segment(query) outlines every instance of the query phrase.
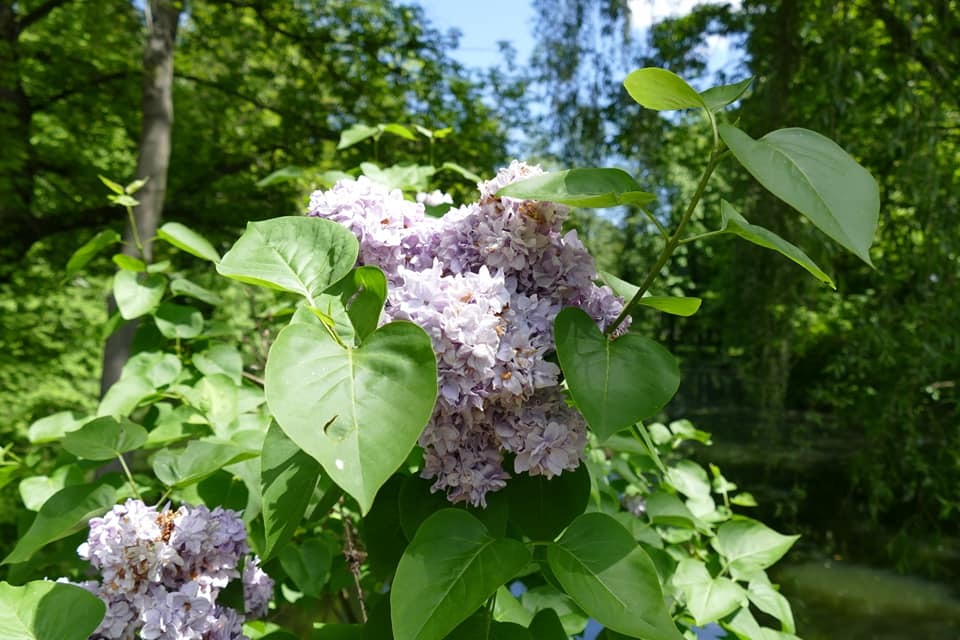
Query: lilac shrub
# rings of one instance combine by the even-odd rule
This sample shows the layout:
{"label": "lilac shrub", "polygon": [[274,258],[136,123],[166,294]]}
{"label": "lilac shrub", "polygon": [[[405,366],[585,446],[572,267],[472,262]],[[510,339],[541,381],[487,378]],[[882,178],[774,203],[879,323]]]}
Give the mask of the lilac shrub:
{"label": "lilac shrub", "polygon": [[[143,501],[131,499],[100,517],[91,519],[88,540],[78,548],[78,554],[100,572],[101,581],[86,581],[80,585],[101,598],[107,606],[106,615],[90,640],[125,640],[137,637],[147,640],[241,640],[243,619],[263,617],[273,593],[274,581],[259,568],[257,556],[247,556],[246,528],[238,513],[227,509],[184,505],[175,510],[144,505]],[[238,578],[242,580],[245,605],[243,614],[217,603],[218,596],[230,581]],[[238,569],[246,556],[242,574]]]}
{"label": "lilac shrub", "polygon": [[480,201],[450,211],[442,219],[426,216],[423,204],[404,199],[402,194],[364,178],[338,182],[331,190],[312,193],[308,214],[344,224],[359,238],[359,264],[382,268],[390,285],[382,321],[407,320],[420,325],[431,337],[438,361],[439,393],[434,413],[419,441],[425,452],[423,475],[434,480],[433,491],[444,491],[450,501],[485,506],[487,493],[503,488],[509,476],[503,465],[504,453],[514,455],[513,472],[552,477],[579,466],[586,442],[586,424],[578,412],[567,405],[560,383],[560,369],[549,357],[553,351],[553,319],[566,306],[580,306],[604,327],[615,319],[624,306],[608,287],[597,285],[595,263],[574,231],[562,232],[569,208],[553,203],[521,200],[494,195],[504,185],[543,173],[540,168],[515,161],[492,180],[479,183]]}

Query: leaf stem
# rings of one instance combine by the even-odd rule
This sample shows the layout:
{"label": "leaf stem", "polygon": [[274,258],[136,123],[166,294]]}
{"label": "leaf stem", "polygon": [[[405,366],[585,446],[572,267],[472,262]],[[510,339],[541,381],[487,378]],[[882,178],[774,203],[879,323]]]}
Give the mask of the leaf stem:
{"label": "leaf stem", "polygon": [[135,497],[142,502],[142,498],[139,492],[136,483],[122,453],[117,456],[117,457],[124,472],[130,485]]}
{"label": "leaf stem", "polygon": [[645,207],[641,207],[641,209],[644,213],[656,227],[663,238],[668,239],[669,237],[669,233],[662,223],[658,220],[654,214]]}
{"label": "leaf stem", "polygon": [[132,206],[127,205],[125,208],[127,212],[135,245],[142,259],[146,260],[144,248],[140,238]]}
{"label": "leaf stem", "polygon": [[710,178],[721,160],[722,155],[715,147],[704,170],[694,193],[675,231],[668,239],[656,263],[648,273],[645,279],[634,295],[614,321],[606,329],[604,333],[609,336],[615,332],[630,314],[668,261],[673,252],[680,243],[680,236],[691,218],[703,195]]}
{"label": "leaf stem", "polygon": [[712,231],[706,232],[687,237],[681,240],[679,244],[685,244],[705,239],[714,236],[721,235],[726,232],[719,230],[714,230]]}

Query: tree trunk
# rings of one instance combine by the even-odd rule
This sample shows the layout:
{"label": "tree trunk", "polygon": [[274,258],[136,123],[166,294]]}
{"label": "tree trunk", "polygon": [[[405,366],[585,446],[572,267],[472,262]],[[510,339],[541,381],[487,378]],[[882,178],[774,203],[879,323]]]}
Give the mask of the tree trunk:
{"label": "tree trunk", "polygon": [[[151,241],[161,220],[171,148],[171,138],[173,122],[173,77],[175,38],[182,3],[170,0],[150,0],[146,7],[148,33],[144,56],[143,117],[140,150],[136,176],[140,179],[148,178],[148,183],[135,195],[140,203],[134,210],[136,235],[131,228],[127,230],[124,251],[150,262],[152,257]],[[128,358],[137,322],[127,322],[106,342],[100,391],[102,395],[118,379],[123,365]],[[112,313],[116,306],[111,298],[109,306]],[[136,237],[140,241],[142,249],[137,247]]]}

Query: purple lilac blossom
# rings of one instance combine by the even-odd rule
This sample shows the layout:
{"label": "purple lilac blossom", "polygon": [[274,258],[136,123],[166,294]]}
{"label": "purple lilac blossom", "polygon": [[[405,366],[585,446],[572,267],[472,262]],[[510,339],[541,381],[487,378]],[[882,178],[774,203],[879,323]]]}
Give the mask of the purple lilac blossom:
{"label": "purple lilac blossom", "polygon": [[331,190],[312,193],[308,214],[341,223],[356,234],[360,242],[358,264],[378,266],[384,271],[390,285],[382,321],[407,320],[417,323],[430,335],[438,359],[439,393],[434,413],[418,442],[425,451],[423,476],[434,479],[433,491],[444,491],[450,501],[486,506],[486,493],[504,488],[509,475],[502,465],[505,452],[514,455],[513,472],[552,477],[579,465],[586,442],[586,426],[581,416],[566,404],[560,385],[560,368],[547,358],[554,351],[553,320],[564,306],[580,306],[605,328],[619,315],[624,303],[607,287],[598,286],[594,261],[574,231],[564,233],[562,227],[569,211],[564,205],[495,196],[507,184],[544,173],[541,169],[515,160],[492,180],[479,183],[480,201],[451,210],[440,219],[425,216],[423,204],[403,199],[402,193],[364,179],[340,181]]}
{"label": "purple lilac blossom", "polygon": [[[101,572],[101,581],[88,581],[78,585],[100,597],[107,606],[106,615],[90,640],[130,640],[137,637],[147,640],[242,640],[243,615],[216,602],[219,593],[232,579],[241,578],[244,588],[246,616],[253,618],[265,615],[273,591],[274,581],[261,570],[257,556],[248,556],[245,526],[238,513],[228,509],[184,506],[174,511],[148,506],[138,500],[131,499],[101,517],[91,519],[88,540],[78,548],[78,554]],[[237,568],[245,556],[246,560],[242,576]]]}

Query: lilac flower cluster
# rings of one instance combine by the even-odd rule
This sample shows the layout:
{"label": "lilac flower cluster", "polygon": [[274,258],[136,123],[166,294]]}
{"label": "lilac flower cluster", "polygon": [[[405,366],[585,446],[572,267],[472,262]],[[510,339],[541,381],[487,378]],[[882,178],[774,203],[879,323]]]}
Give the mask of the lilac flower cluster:
{"label": "lilac flower cluster", "polygon": [[245,525],[236,512],[218,507],[211,511],[203,506],[191,507],[185,505],[174,511],[166,508],[161,511],[138,500],[131,499],[101,517],[91,519],[89,539],[78,548],[78,554],[100,572],[102,580],[85,582],[80,585],[101,598],[107,606],[106,615],[90,640],[128,640],[137,637],[147,640],[241,640],[244,617],[234,609],[216,603],[219,593],[232,579],[241,578],[244,587],[245,615],[252,618],[265,616],[275,583],[259,568],[256,556],[247,557],[242,574],[238,570],[241,560],[248,551]]}
{"label": "lilac flower cluster", "polygon": [[450,500],[485,506],[485,494],[504,487],[509,476],[502,463],[505,451],[514,455],[514,472],[551,477],[578,467],[586,441],[586,426],[580,414],[568,406],[560,386],[560,368],[547,357],[554,351],[552,328],[554,318],[564,306],[580,306],[604,326],[614,320],[624,306],[608,287],[597,286],[594,262],[574,231],[561,231],[569,209],[561,205],[495,196],[506,184],[544,173],[539,168],[515,161],[492,180],[479,183],[480,201],[450,211],[441,219],[425,216],[423,206],[363,177],[355,181],[339,181],[331,190],[312,193],[307,214],[339,222],[355,233],[360,243],[359,264],[380,266],[390,284],[383,320],[407,320],[417,323],[431,336],[438,359],[439,395],[433,415],[419,441],[425,452],[423,476],[434,479],[433,491],[445,491]]}

